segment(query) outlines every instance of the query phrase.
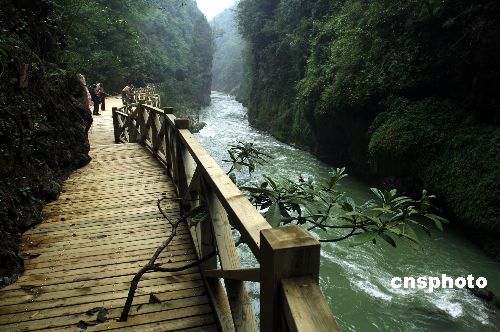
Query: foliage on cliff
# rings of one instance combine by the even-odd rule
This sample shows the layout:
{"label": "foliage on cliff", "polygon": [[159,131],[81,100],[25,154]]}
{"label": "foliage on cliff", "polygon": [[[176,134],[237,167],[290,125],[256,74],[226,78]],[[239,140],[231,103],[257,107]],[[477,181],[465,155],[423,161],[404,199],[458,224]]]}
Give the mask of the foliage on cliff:
{"label": "foliage on cliff", "polygon": [[90,159],[88,155],[89,147],[87,132],[92,122],[92,118],[85,104],[86,94],[75,73],[62,68],[56,63],[61,55],[61,46],[64,41],[58,22],[53,16],[54,8],[50,1],[37,0],[23,1],[0,0],[0,149],[0,253],[0,287],[13,282],[22,270],[22,261],[16,254],[22,232],[33,226],[41,220],[41,211],[43,204],[58,197],[62,182],[69,172],[87,163]]}
{"label": "foliage on cliff", "polygon": [[495,248],[500,229],[496,207],[500,206],[498,195],[500,148],[499,110],[500,63],[497,58],[500,53],[500,2],[491,0],[475,1],[425,1],[297,0],[286,1],[242,0],[238,7],[240,30],[250,46],[249,59],[250,69],[249,120],[258,127],[269,130],[280,139],[308,146],[319,156],[337,164],[347,165],[358,173],[410,180],[411,185],[423,185],[442,198],[453,214],[493,252],[500,253],[500,248]]}
{"label": "foliage on cliff", "polygon": [[87,77],[88,82],[102,82],[109,93],[118,93],[128,81],[140,86],[149,82],[164,82],[162,92],[165,101],[171,106],[177,107],[181,105],[193,107],[208,104],[210,99],[212,52],[212,36],[210,27],[203,14],[198,10],[195,1],[165,0],[54,0],[59,6],[59,14],[64,25],[67,46],[64,58],[70,67],[76,68]]}

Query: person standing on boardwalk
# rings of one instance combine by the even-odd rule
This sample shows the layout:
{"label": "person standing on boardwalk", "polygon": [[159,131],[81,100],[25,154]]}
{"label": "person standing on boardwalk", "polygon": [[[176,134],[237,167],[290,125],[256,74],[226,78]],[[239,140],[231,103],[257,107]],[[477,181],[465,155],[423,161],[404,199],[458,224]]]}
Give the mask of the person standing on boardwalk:
{"label": "person standing on boardwalk", "polygon": [[93,115],[100,115],[99,110],[99,105],[100,101],[98,96],[97,93],[97,88],[96,84],[92,84],[89,88],[90,96],[91,94],[91,99],[93,103]]}
{"label": "person standing on boardwalk", "polygon": [[101,106],[101,111],[105,111],[105,94],[104,89],[102,83],[97,83],[96,93],[99,98]]}
{"label": "person standing on boardwalk", "polygon": [[122,93],[122,103],[125,105],[131,102],[132,89],[132,85],[133,84],[129,83],[123,88]]}

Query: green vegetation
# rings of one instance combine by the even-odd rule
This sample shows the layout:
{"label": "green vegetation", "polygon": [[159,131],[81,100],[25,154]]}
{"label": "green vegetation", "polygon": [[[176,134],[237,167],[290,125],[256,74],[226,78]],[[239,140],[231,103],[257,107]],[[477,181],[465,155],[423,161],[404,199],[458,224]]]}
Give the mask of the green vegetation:
{"label": "green vegetation", "polygon": [[186,1],[170,0],[166,1],[144,0],[54,0],[58,5],[58,12],[67,44],[62,59],[71,68],[84,74],[88,82],[103,82],[105,88],[109,92],[118,93],[127,82],[133,82],[136,86],[156,82],[164,83],[161,89],[163,100],[175,108],[184,107],[196,108],[210,103],[210,92],[212,53],[212,33],[204,15],[199,11],[194,1]]}
{"label": "green vegetation", "polygon": [[247,84],[250,88],[246,102],[249,108],[249,120],[255,126],[268,130],[280,139],[311,148],[320,157],[336,164],[348,165],[354,172],[371,178],[394,179],[407,191],[424,186],[439,196],[454,217],[490,252],[500,257],[497,241],[500,231],[497,208],[500,204],[498,192],[500,155],[499,105],[500,65],[497,58],[500,51],[500,4],[496,1],[402,1],[319,0],[315,1],[298,0],[288,1],[242,0],[238,6],[240,31],[249,44]]}
{"label": "green vegetation", "polygon": [[[320,183],[311,178],[305,179],[301,175],[297,181],[289,179],[282,180],[272,176],[263,176],[263,181],[253,186],[239,187],[248,193],[250,199],[257,209],[264,212],[266,220],[274,227],[290,224],[300,225],[309,230],[321,230],[319,242],[339,242],[353,237],[352,246],[371,242],[375,244],[381,239],[396,248],[398,238],[408,240],[417,247],[420,242],[413,227],[423,229],[430,237],[431,233],[427,226],[431,221],[439,230],[443,231],[443,223],[448,223],[448,220],[438,215],[440,211],[431,203],[436,197],[423,190],[420,200],[397,194],[397,190],[393,189],[384,192],[376,188],[371,188],[376,198],[357,205],[354,200],[344,192],[339,191],[338,185],[347,175],[344,168],[331,171],[326,183]],[[263,165],[274,157],[264,153],[252,143],[239,142],[230,146],[228,153],[231,160],[223,160],[232,164],[228,172],[233,182],[237,183],[236,172],[247,171],[250,176],[255,171],[256,165]]]}

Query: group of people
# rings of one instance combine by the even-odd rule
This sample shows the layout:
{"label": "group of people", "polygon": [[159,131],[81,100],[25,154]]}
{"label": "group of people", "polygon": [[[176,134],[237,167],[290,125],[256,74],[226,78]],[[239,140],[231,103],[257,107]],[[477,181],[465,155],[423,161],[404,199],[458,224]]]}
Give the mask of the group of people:
{"label": "group of people", "polygon": [[93,104],[93,115],[100,115],[99,110],[99,105],[101,105],[101,111],[105,111],[105,94],[104,89],[102,83],[97,83],[90,85],[88,89],[89,91],[91,104]]}
{"label": "group of people", "polygon": [[[99,112],[99,106],[101,111],[105,111],[105,103],[106,93],[104,92],[103,83],[94,83],[87,87],[85,78],[82,74],[78,74],[78,77],[84,89],[87,93],[88,101],[87,105],[89,108],[93,108],[93,115],[101,115]],[[133,101],[134,86],[132,83],[128,83],[122,90],[122,101],[124,105],[134,102]]]}

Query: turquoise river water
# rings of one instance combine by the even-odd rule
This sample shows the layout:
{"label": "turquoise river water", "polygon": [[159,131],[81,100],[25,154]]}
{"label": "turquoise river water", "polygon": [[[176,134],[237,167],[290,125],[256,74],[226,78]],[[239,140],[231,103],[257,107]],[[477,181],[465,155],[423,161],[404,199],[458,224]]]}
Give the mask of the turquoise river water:
{"label": "turquoise river water", "polygon": [[[431,237],[420,233],[422,245],[418,250],[400,240],[396,249],[385,243],[367,244],[352,248],[346,241],[322,244],[320,286],[343,331],[500,331],[500,312],[489,308],[483,301],[464,289],[439,289],[432,292],[421,289],[392,289],[391,282],[392,277],[415,276],[440,276],[444,274],[454,277],[473,275],[487,278],[488,288],[500,295],[500,263],[490,259],[461,234],[448,227],[443,233],[436,230]],[[201,111],[200,120],[208,124],[195,136],[224,169],[228,169],[229,165],[221,161],[226,158],[228,145],[237,141],[252,142],[274,157],[272,162],[260,167],[253,178],[268,174],[274,177],[297,177],[301,174],[307,177],[311,176],[320,181],[325,178],[333,166],[323,163],[309,153],[282,143],[272,137],[253,128],[248,123],[246,109],[232,97],[218,92],[213,92],[211,105]],[[359,202],[373,198],[368,185],[350,176],[341,182],[342,189]],[[257,263],[246,246],[242,245],[239,249],[243,266],[254,267]],[[255,283],[247,283],[255,311],[258,315],[259,286]],[[247,177],[246,182],[255,181]]]}

